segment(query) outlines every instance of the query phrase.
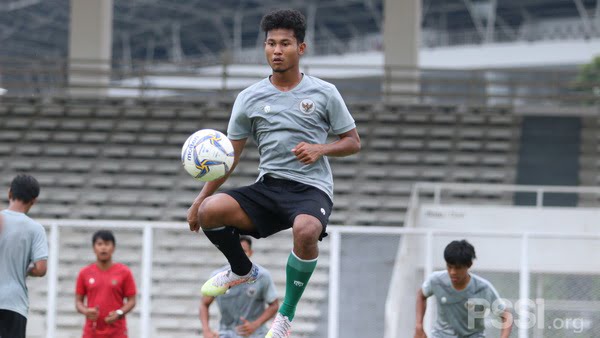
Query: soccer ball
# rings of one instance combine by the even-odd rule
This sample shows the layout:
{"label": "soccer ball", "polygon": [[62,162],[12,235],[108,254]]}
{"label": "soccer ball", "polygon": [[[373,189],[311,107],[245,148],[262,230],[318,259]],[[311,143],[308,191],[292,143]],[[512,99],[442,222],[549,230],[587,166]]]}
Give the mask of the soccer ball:
{"label": "soccer ball", "polygon": [[234,160],[234,152],[233,145],[225,135],[218,131],[210,129],[202,129],[191,135],[185,142],[182,148],[181,155],[181,161],[184,168],[191,176],[200,181],[206,182],[215,180],[224,176],[230,169]]}

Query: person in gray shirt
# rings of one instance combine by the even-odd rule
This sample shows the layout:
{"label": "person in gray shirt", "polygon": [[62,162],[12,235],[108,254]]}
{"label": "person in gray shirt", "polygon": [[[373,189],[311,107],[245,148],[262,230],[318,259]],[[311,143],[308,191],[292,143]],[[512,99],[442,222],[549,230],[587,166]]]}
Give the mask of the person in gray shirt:
{"label": "person in gray shirt", "polygon": [[[187,219],[191,231],[203,230],[208,239],[225,255],[231,268],[214,276],[204,283],[201,290],[203,295],[214,297],[223,294],[233,286],[256,281],[258,269],[243,252],[237,236],[241,234],[262,238],[292,227],[293,245],[286,267],[286,290],[285,297],[271,328],[265,337],[274,338],[289,337],[296,308],[316,266],[318,255],[318,243],[326,234],[326,228],[333,205],[333,179],[328,157],[348,156],[359,152],[361,145],[355,122],[336,87],[329,83],[301,72],[299,62],[307,47],[304,39],[306,28],[306,18],[297,10],[284,9],[270,12],[262,18],[261,27],[265,34],[265,55],[272,70],[271,75],[242,91],[235,99],[227,131],[234,148],[234,163],[230,171],[223,178],[206,183],[188,210]],[[260,158],[258,179],[254,184],[229,190],[213,195],[234,170],[249,136],[257,144]],[[329,131],[337,136],[335,141],[327,142]]]}
{"label": "person in gray shirt", "polygon": [[25,338],[29,302],[26,281],[26,276],[43,277],[46,273],[47,268],[48,246],[44,227],[26,215],[37,200],[40,190],[39,184],[35,178],[29,175],[20,174],[13,179],[8,195],[9,201],[9,208],[0,212],[0,337],[13,338]]}
{"label": "person in gray shirt", "polygon": [[433,272],[417,292],[415,338],[427,338],[423,327],[423,323],[428,297],[435,295],[437,302],[437,319],[430,337],[436,338],[479,338],[485,336],[484,315],[489,310],[501,318],[501,338],[508,338],[512,328],[512,315],[506,308],[498,293],[490,282],[474,274],[469,271],[476,256],[474,247],[465,240],[450,242],[444,250],[444,257],[447,267],[446,271]]}
{"label": "person in gray shirt", "polygon": [[[279,304],[274,283],[268,270],[259,265],[259,277],[255,283],[249,284],[243,284],[218,297],[204,296],[200,305],[200,317],[202,324],[203,337],[212,338],[241,338],[245,337],[256,338],[263,338],[267,332],[266,322],[276,314]],[[216,298],[221,315],[218,333],[211,330],[209,323],[209,307]],[[253,254],[251,237],[241,236],[240,242],[246,255],[250,258]],[[229,269],[229,264],[214,271],[212,276]]]}

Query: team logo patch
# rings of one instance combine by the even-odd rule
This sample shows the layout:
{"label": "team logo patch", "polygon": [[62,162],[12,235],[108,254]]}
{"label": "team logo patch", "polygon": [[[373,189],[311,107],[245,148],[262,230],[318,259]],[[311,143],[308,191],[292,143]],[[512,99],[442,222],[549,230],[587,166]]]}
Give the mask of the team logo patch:
{"label": "team logo patch", "polygon": [[94,278],[90,278],[88,282],[90,283],[88,284],[94,284],[95,283],[95,279]]}
{"label": "team logo patch", "polygon": [[316,107],[315,103],[311,100],[309,99],[305,99],[300,102],[300,109],[303,113],[308,114],[312,113],[315,111]]}
{"label": "team logo patch", "polygon": [[251,298],[255,296],[257,292],[256,288],[252,287],[251,287],[246,290],[246,295]]}
{"label": "team logo patch", "polygon": [[266,105],[263,110],[264,110],[265,113],[269,113],[271,111],[271,107],[270,105]]}
{"label": "team logo patch", "polygon": [[114,279],[111,281],[112,285],[117,285],[117,280]]}

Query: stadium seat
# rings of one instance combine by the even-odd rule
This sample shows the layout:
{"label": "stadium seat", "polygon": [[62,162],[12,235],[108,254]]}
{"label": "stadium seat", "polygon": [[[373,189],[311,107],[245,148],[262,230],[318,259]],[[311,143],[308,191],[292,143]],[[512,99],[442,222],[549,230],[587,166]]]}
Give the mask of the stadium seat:
{"label": "stadium seat", "polygon": [[114,121],[110,120],[97,120],[89,123],[88,129],[91,131],[96,132],[109,132],[113,130],[115,123]]}
{"label": "stadium seat", "polygon": [[97,148],[89,145],[85,147],[74,147],[72,151],[73,154],[80,157],[85,158],[89,158],[93,157],[93,158],[97,157],[100,153],[100,149]]}
{"label": "stadium seat", "polygon": [[60,126],[61,130],[76,131],[80,131],[85,130],[85,129],[87,125],[86,120],[82,119],[64,119],[60,124]]}
{"label": "stadium seat", "polygon": [[43,116],[52,117],[63,117],[65,114],[65,107],[64,107],[60,105],[44,104],[41,108],[40,114]]}
{"label": "stadium seat", "polygon": [[71,117],[87,117],[91,116],[92,112],[92,107],[86,106],[67,106],[66,109],[67,115]]}
{"label": "stadium seat", "polygon": [[102,118],[115,118],[119,116],[120,115],[120,111],[118,108],[114,107],[106,106],[101,106],[103,107],[96,108],[94,114],[96,116]]}
{"label": "stadium seat", "polygon": [[14,142],[18,141],[21,137],[22,133],[21,132],[6,130],[5,130],[1,133],[0,134],[0,141],[5,142]]}
{"label": "stadium seat", "polygon": [[154,118],[165,119],[175,119],[177,116],[177,112],[176,110],[161,108],[159,109],[155,109],[151,112],[150,116]]}
{"label": "stadium seat", "polygon": [[31,126],[33,129],[42,130],[56,130],[56,129],[58,125],[58,121],[54,119],[43,118],[41,119],[37,119],[33,121],[32,120]]}
{"label": "stadium seat", "polygon": [[15,117],[11,118],[7,118],[3,121],[4,125],[5,128],[14,130],[18,130],[27,129],[31,124],[30,120],[26,118],[18,117]]}
{"label": "stadium seat", "polygon": [[160,121],[151,121],[146,123],[145,128],[144,128],[146,132],[153,133],[168,133],[171,129],[171,121],[167,120],[162,120]]}
{"label": "stadium seat", "polygon": [[28,142],[35,142],[44,143],[50,140],[51,134],[51,132],[47,131],[38,131],[32,130],[24,134],[25,135],[24,140]]}
{"label": "stadium seat", "polygon": [[70,132],[58,131],[54,133],[52,140],[56,142],[65,143],[73,143],[78,142],[80,138],[80,134],[77,132]]}
{"label": "stadium seat", "polygon": [[15,153],[22,156],[29,157],[35,157],[41,155],[42,151],[42,147],[41,145],[33,144],[35,145],[21,144],[23,145],[19,145],[15,146]]}

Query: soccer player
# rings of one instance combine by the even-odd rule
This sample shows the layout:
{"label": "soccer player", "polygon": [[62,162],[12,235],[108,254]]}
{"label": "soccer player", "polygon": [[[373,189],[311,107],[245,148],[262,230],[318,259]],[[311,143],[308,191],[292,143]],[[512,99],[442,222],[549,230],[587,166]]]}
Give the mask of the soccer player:
{"label": "soccer player", "polygon": [[[223,295],[216,297],[219,307],[221,315],[220,325],[218,334],[211,330],[209,324],[209,307],[216,298],[209,296],[204,296],[200,305],[200,315],[203,331],[203,337],[218,338],[240,338],[244,337],[263,338],[268,331],[264,324],[275,315],[279,306],[275,287],[270,274],[265,268],[257,265],[259,269],[259,277],[256,283],[248,284],[242,284]],[[250,258],[253,254],[251,237],[241,236],[240,242],[246,255]],[[213,276],[229,269],[229,264],[211,273]]]}
{"label": "soccer player", "polygon": [[[235,152],[234,163],[230,172],[224,178],[206,183],[188,211],[187,219],[192,232],[202,229],[208,238],[226,257],[231,268],[211,278],[202,287],[203,296],[217,296],[224,293],[232,286],[253,281],[258,277],[258,269],[243,252],[237,234],[251,235],[256,238],[267,237],[277,232],[291,227],[293,231],[293,249],[289,256],[286,271],[286,291],[284,301],[266,337],[288,337],[296,307],[317,264],[318,243],[325,235],[326,226],[332,209],[333,191],[333,179],[327,156],[350,156],[360,151],[360,139],[353,119],[335,86],[319,79],[300,72],[299,62],[307,47],[304,41],[306,22],[304,17],[298,10],[274,10],[263,17],[261,26],[265,34],[265,56],[273,72],[270,76],[242,91],[235,100],[227,131]],[[258,180],[253,184],[213,195],[236,167],[248,136],[253,138],[258,146],[260,157]],[[336,141],[327,144],[328,131],[338,136]]]}
{"label": "soccer player", "polygon": [[26,281],[27,276],[41,277],[46,274],[48,253],[48,245],[44,228],[26,215],[37,200],[40,190],[39,184],[35,178],[29,175],[20,174],[13,179],[8,193],[9,203],[8,209],[4,210],[0,213],[0,337],[25,338],[29,302]]}
{"label": "soccer player", "polygon": [[[92,237],[93,250],[97,257],[97,261],[81,269],[77,278],[76,291],[76,310],[87,318],[83,331],[83,338],[124,338],[128,337],[125,315],[133,309],[136,304],[136,285],[130,269],[126,265],[119,263],[113,263],[112,258],[116,244],[115,238],[112,232],[107,230],[98,230]],[[83,299],[87,298],[86,304]]]}
{"label": "soccer player", "polygon": [[424,283],[417,293],[416,312],[416,331],[414,337],[419,338],[427,337],[423,328],[423,319],[425,314],[428,297],[435,295],[437,302],[437,319],[431,337],[436,338],[460,338],[464,337],[475,338],[484,337],[484,320],[478,315],[489,308],[502,318],[501,338],[508,338],[512,328],[512,315],[506,309],[493,285],[489,281],[469,272],[472,262],[476,257],[474,247],[465,240],[450,242],[443,252],[447,267],[446,271],[434,272]]}

